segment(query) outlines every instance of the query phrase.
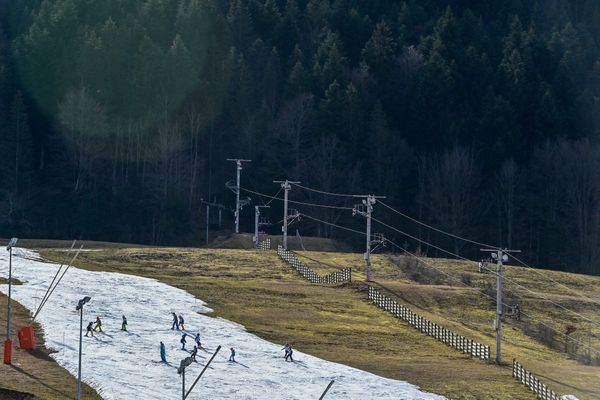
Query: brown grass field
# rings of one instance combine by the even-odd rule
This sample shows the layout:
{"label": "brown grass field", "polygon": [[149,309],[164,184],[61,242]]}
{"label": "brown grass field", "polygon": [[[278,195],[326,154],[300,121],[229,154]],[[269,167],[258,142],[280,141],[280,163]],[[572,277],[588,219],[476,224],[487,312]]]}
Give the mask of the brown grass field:
{"label": "brown grass field", "polygon": [[[328,287],[312,285],[306,282],[272,252],[263,253],[252,250],[196,249],[186,248],[129,248],[118,245],[98,251],[81,253],[76,263],[78,267],[94,270],[113,271],[150,277],[186,290],[206,302],[215,310],[213,314],[245,325],[248,330],[268,340],[279,343],[290,342],[299,350],[329,360],[346,364],[387,377],[409,381],[427,390],[455,399],[535,399],[534,395],[512,378],[509,365],[499,366],[470,358],[421,333],[367,302],[360,254],[303,252],[315,261],[304,259],[310,266],[323,273],[332,271],[335,266],[352,266],[354,283],[343,287]],[[374,279],[398,297],[400,301],[427,317],[470,338],[492,345],[494,341],[492,323],[495,307],[490,300],[459,283],[437,277],[419,277],[399,259],[377,254],[373,262]],[[581,399],[600,399],[600,367],[587,366],[570,359],[564,352],[552,349],[524,333],[533,320],[525,318],[520,322],[507,320],[505,326],[504,359],[510,361],[514,356],[560,394],[575,394]],[[591,334],[597,334],[591,327],[572,318],[563,323],[559,312],[509,286],[506,292],[518,300],[528,315],[562,329],[562,324],[577,324],[579,336],[589,328]],[[600,292],[600,279],[570,274],[551,273],[555,280],[597,299]],[[445,260],[430,260],[438,268],[453,274],[470,274],[472,286],[484,285],[494,277],[475,273],[474,265]],[[507,276],[523,284],[542,279],[530,271],[508,268]],[[569,298],[568,306],[589,317],[598,317],[597,311],[577,298]],[[569,297],[570,291],[550,284],[532,286],[549,296]],[[40,249],[41,256],[59,262],[64,254],[64,249]],[[431,278],[435,283],[416,283],[414,279],[425,281]],[[53,378],[48,378],[47,384],[54,385]],[[12,386],[24,391],[25,386]],[[4,386],[4,378],[2,374],[0,386]]]}

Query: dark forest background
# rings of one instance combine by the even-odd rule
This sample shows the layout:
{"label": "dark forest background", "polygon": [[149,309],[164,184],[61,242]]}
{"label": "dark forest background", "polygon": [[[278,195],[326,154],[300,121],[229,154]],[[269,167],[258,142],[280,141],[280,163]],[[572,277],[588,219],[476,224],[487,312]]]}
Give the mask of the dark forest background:
{"label": "dark forest background", "polygon": [[[2,37],[0,45],[0,234],[44,238],[79,238],[156,244],[201,245],[205,218],[201,198],[233,205],[234,197],[224,184],[236,174],[229,156],[253,159],[243,170],[242,187],[273,195],[279,189],[271,180],[288,178],[302,181],[304,185],[332,192],[371,193],[388,196],[387,203],[421,220],[458,235],[522,250],[527,261],[559,269],[600,274],[600,5],[596,0],[510,0],[506,1],[390,0],[16,0],[2,3]],[[376,205],[375,216],[427,241],[469,257],[480,257],[479,249],[423,229]],[[362,229],[365,222],[348,211],[298,206],[305,213],[329,222]],[[362,239],[305,218],[296,226],[302,234],[344,238],[362,244]],[[303,201],[351,206],[351,201],[294,188],[290,198]],[[242,216],[242,230],[252,230],[253,207],[245,207]],[[281,205],[277,200],[266,213],[274,223],[281,219]],[[387,235],[415,250],[419,243],[387,230]],[[421,246],[430,255],[443,255]],[[228,227],[233,216],[226,212]]]}

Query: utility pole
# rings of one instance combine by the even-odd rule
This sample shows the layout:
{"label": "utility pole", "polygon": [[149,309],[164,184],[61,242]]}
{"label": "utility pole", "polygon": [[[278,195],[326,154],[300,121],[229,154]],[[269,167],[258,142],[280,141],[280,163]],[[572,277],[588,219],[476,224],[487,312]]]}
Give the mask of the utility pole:
{"label": "utility pole", "polygon": [[496,249],[480,249],[481,251],[488,252],[492,252],[492,258],[497,259],[497,270],[496,274],[497,278],[497,294],[496,298],[497,304],[497,311],[494,325],[496,333],[496,363],[500,364],[502,362],[501,353],[501,341],[502,333],[501,324],[503,312],[503,262],[508,261],[508,253],[520,253],[520,250]]}
{"label": "utility pole", "polygon": [[235,233],[239,233],[240,201],[240,184],[242,165],[243,162],[250,162],[253,160],[239,159],[227,159],[227,161],[231,161],[236,163],[236,184],[234,192],[236,193],[236,200],[235,223]]}
{"label": "utility pole", "polygon": [[386,198],[385,196],[365,195],[352,195],[355,197],[363,198],[362,203],[354,206],[353,211],[353,215],[359,214],[365,216],[367,221],[366,232],[366,250],[364,254],[365,264],[365,269],[366,281],[369,282],[371,278],[371,264],[370,259],[372,239],[371,234],[371,223],[372,218],[373,206],[378,198]]}
{"label": "utility pole", "polygon": [[284,189],[284,215],[282,231],[283,231],[283,248],[287,251],[287,247],[288,213],[288,193],[291,188],[291,184],[299,184],[302,182],[285,180],[286,181],[273,181],[273,183],[280,183],[282,188]]}
{"label": "utility pole", "polygon": [[262,206],[255,206],[255,233],[253,239],[255,246],[257,246],[259,242],[259,227],[262,225],[268,225],[268,222],[261,222],[260,219],[260,208],[270,208],[270,206],[264,205]]}

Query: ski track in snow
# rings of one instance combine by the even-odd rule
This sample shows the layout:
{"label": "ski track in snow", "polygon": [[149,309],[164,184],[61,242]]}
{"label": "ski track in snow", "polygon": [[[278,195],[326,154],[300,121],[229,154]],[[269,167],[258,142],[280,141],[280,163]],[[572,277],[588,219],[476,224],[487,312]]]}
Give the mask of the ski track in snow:
{"label": "ski track in snow", "polygon": [[[336,380],[325,399],[406,399],[441,400],[445,397],[420,391],[418,387],[402,381],[385,378],[340,364],[326,361],[294,350],[294,362],[284,362],[282,344],[271,343],[247,332],[240,324],[202,314],[210,311],[206,304],[184,291],[151,279],[117,273],[93,272],[71,267],[37,318],[44,329],[46,346],[58,351],[51,356],[72,374],[77,377],[79,313],[75,309],[78,299],[91,295],[91,300],[84,308],[83,328],[98,315],[102,320],[104,333],[95,332],[96,337],[83,337],[82,380],[96,389],[104,399],[176,399],[181,397],[181,377],[176,373],[179,362],[189,354],[181,349],[179,332],[171,330],[171,311],[183,315],[187,331],[194,334],[199,331],[205,351],[199,350],[197,362],[186,369],[186,388],[189,388],[218,345],[224,346],[187,399],[299,399],[318,399],[331,379]],[[41,262],[36,253],[23,249],[13,249],[13,277],[23,281],[23,285],[13,286],[12,297],[30,310],[35,310],[57,270],[58,265]],[[0,269],[4,277],[8,277],[8,252],[0,250]],[[168,365],[160,362],[159,346],[160,340],[166,345]],[[235,348],[237,364],[228,362],[230,346]],[[128,332],[120,331],[122,314],[128,318]],[[194,345],[193,337],[188,336],[186,348],[191,350]],[[8,285],[0,285],[0,291],[7,295]],[[20,355],[18,350],[15,355],[16,363]],[[15,333],[20,327],[12,326]]]}

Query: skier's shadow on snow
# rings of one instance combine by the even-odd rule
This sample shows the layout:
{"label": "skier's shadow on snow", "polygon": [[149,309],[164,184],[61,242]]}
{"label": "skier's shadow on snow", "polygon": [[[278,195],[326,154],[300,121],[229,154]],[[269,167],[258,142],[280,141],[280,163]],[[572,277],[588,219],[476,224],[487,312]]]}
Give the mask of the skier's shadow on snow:
{"label": "skier's shadow on snow", "polygon": [[248,369],[251,369],[248,366],[236,361],[230,363],[233,363],[231,364],[239,365]]}
{"label": "skier's shadow on snow", "polygon": [[138,334],[127,331],[125,332],[129,335],[127,336],[135,336],[139,338],[142,337]]}
{"label": "skier's shadow on snow", "polygon": [[159,364],[163,364],[170,367],[177,369],[178,367],[170,362],[166,362],[154,360],[151,361],[154,363]]}
{"label": "skier's shadow on snow", "polygon": [[93,336],[93,338],[102,343],[109,343],[109,341],[101,339],[97,336]]}
{"label": "skier's shadow on snow", "polygon": [[101,333],[106,336],[112,339],[114,338],[113,336],[103,331],[98,333]]}
{"label": "skier's shadow on snow", "polygon": [[54,344],[58,347],[64,348],[68,349],[72,351],[76,351],[78,350],[73,347],[62,343],[63,342],[53,341]]}
{"label": "skier's shadow on snow", "polygon": [[299,361],[295,360],[297,361],[292,361],[293,364],[300,366],[304,368],[307,368],[308,370],[309,366],[303,361]]}

